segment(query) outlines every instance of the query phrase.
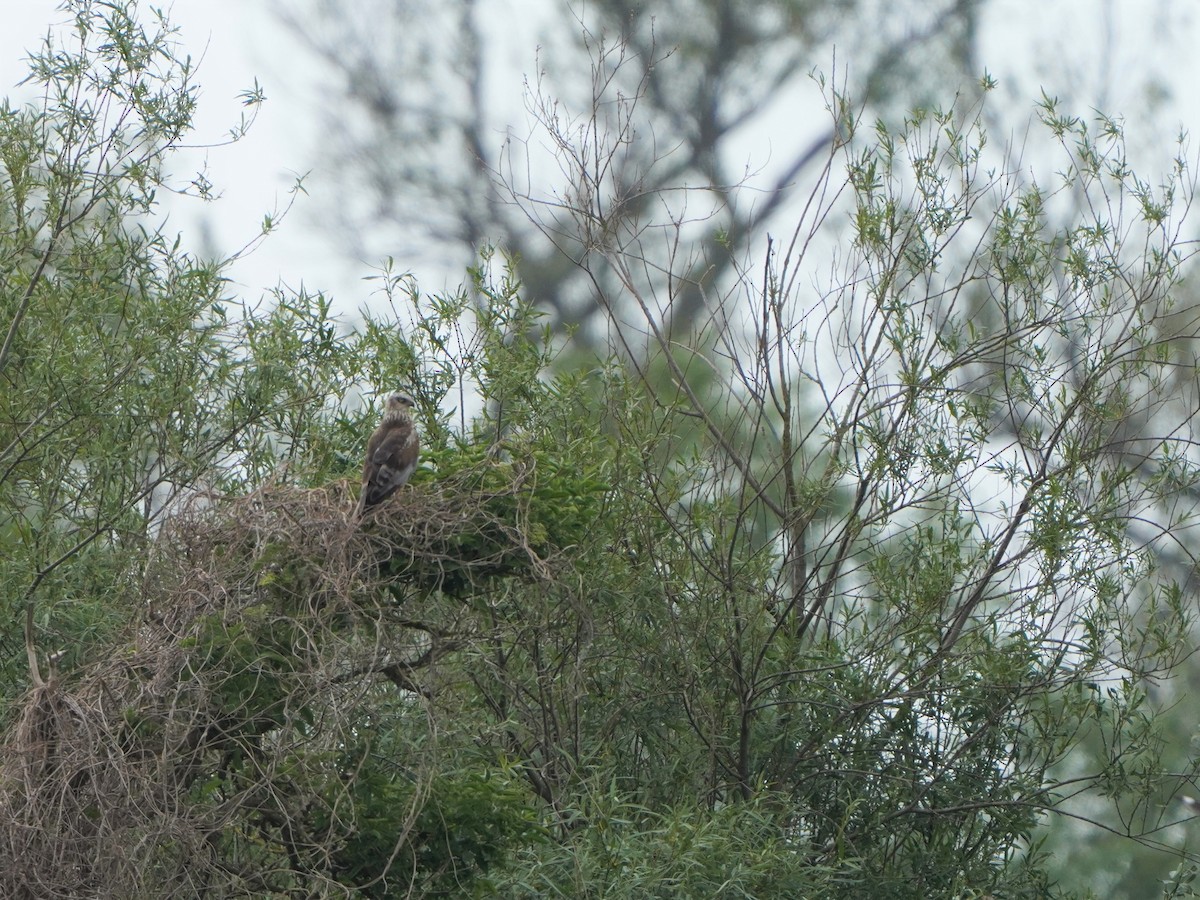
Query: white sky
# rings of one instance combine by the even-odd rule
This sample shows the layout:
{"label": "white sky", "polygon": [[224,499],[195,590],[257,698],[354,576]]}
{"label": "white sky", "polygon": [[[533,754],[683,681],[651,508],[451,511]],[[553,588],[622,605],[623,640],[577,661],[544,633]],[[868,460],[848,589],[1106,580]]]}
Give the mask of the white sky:
{"label": "white sky", "polygon": [[[1031,110],[1041,87],[1070,101],[1072,110],[1085,116],[1093,105],[1125,116],[1132,141],[1152,172],[1165,168],[1177,129],[1200,124],[1200,65],[1192,48],[1200,44],[1200,30],[1190,4],[1172,4],[1158,0],[989,0],[981,24],[982,62],[1001,85],[1000,98],[1014,110]],[[319,167],[319,108],[326,98],[321,79],[326,76],[270,13],[270,0],[178,0],[168,7],[186,49],[203,60],[197,80],[202,86],[196,141],[218,142],[241,115],[237,94],[258,79],[268,98],[250,135],[236,146],[208,152],[208,177],[225,196],[210,206],[192,201],[171,205],[172,220],[188,246],[201,247],[207,230],[219,252],[230,253],[256,237],[263,214],[285,202],[296,175],[312,169],[307,182],[314,193],[328,195],[332,181]],[[377,261],[344,258],[344,248],[314,227],[319,201],[301,196],[292,214],[273,237],[231,271],[240,294],[251,302],[278,283],[332,291],[341,310],[353,311],[365,301],[371,289],[361,280]],[[20,95],[13,87],[25,74],[24,51],[36,46],[51,23],[64,20],[55,0],[2,0],[4,29],[0,33],[0,94]],[[502,57],[512,65],[512,109],[520,111],[521,75],[534,69],[534,32],[510,27],[530,0],[485,0],[484,8],[506,25],[494,31],[504,44]],[[422,278],[422,289],[436,292],[458,276],[422,268],[420,260],[396,260]],[[1146,91],[1149,75],[1168,88],[1165,96]],[[773,134],[762,145],[786,141],[789,135]],[[1014,132],[1025,126],[1023,119],[1014,122]]]}

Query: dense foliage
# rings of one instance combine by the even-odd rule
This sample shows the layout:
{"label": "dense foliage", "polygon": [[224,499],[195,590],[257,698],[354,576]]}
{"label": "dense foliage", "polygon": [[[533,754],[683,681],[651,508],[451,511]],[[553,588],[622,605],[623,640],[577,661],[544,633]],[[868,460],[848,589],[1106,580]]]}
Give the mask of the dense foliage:
{"label": "dense foliage", "polygon": [[[972,109],[926,110],[865,135],[845,98],[830,90],[833,143],[823,179],[791,238],[730,285],[679,281],[647,243],[687,222],[632,219],[604,162],[636,136],[638,94],[596,98],[576,119],[560,109],[542,119],[570,185],[552,198],[517,198],[552,235],[568,233],[614,345],[601,357],[548,328],[501,258],[486,252],[461,293],[427,298],[405,277],[383,272],[380,309],[347,331],[323,296],[280,294],[268,311],[226,297],[221,264],[192,259],[158,224],[156,198],[193,110],[192,76],[164,22],[148,28],[133,7],[78,1],[73,46],[47,45],[33,63],[44,104],[4,111],[0,124],[0,594],[10,625],[3,633],[4,752],[0,769],[0,883],[6,896],[1041,897],[1071,891],[1051,883],[1038,829],[1066,813],[1148,844],[1181,815],[1168,802],[1196,773],[1189,751],[1168,744],[1161,714],[1189,649],[1195,605],[1187,545],[1197,473],[1190,425],[1197,402],[1197,317],[1178,295],[1191,176],[1184,162],[1154,189],[1127,170],[1117,124],[1101,119],[1098,135],[1045,99],[1040,118],[1063,158],[1050,186],[987,169],[986,139]],[[413,386],[425,454],[413,482],[360,524],[352,516],[359,455],[377,413],[371,393],[403,383]],[[671,301],[709,304],[687,334],[671,330]],[[1184,897],[1195,858],[1179,849],[1170,890]],[[618,84],[626,56],[602,56],[598,89]]]}

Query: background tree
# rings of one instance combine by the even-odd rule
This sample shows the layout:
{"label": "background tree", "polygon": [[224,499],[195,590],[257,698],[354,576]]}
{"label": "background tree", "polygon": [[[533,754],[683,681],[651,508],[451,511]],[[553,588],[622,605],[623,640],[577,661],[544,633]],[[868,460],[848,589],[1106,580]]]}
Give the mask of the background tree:
{"label": "background tree", "polygon": [[[554,4],[506,27],[524,27],[541,50],[536,78],[542,94],[582,109],[610,79],[612,89],[641,95],[641,137],[607,160],[618,206],[603,212],[606,221],[641,218],[663,193],[689,187],[694,230],[669,261],[657,247],[652,262],[712,283],[724,284],[729,262],[719,243],[740,244],[752,227],[769,221],[796,196],[797,184],[823,160],[833,125],[820,119],[773,140],[770,181],[749,199],[733,190],[747,178],[747,158],[734,148],[768,128],[774,105],[792,94],[817,64],[828,66],[833,49],[854,63],[856,96],[870,105],[897,113],[943,84],[974,79],[972,52],[979,3],[903,4],[828,3],[823,0],[784,0],[765,4],[718,0],[629,4],[605,1],[574,10]],[[348,5],[334,0],[282,7],[279,15],[337,77],[324,148],[345,185],[327,211],[330,225],[360,259],[399,255],[437,258],[453,268],[471,260],[481,245],[494,242],[513,256],[526,289],[563,324],[593,321],[598,315],[587,279],[570,263],[587,248],[548,246],[512,202],[511,193],[536,193],[556,187],[557,167],[540,146],[528,144],[520,113],[500,99],[513,97],[500,46],[489,35],[491,10],[474,0],[442,4],[435,13],[422,4],[392,2]],[[686,331],[704,313],[698,292],[676,298],[672,312]],[[578,61],[583,57],[596,62],[589,81]],[[870,17],[872,29],[856,28],[859,17]]]}

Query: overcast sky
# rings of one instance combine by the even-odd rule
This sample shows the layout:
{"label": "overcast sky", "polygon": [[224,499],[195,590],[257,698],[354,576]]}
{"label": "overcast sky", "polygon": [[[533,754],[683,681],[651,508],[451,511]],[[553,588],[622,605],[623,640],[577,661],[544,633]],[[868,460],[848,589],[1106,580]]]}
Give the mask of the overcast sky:
{"label": "overcast sky", "polygon": [[[1200,40],[1192,5],[1141,0],[990,0],[981,30],[981,57],[989,72],[1000,81],[1004,103],[1030,110],[1041,89],[1071,99],[1073,110],[1086,115],[1092,105],[1124,115],[1148,166],[1162,170],[1169,159],[1170,141],[1181,125],[1194,130],[1200,123],[1200,70],[1194,50]],[[171,205],[172,224],[184,233],[185,244],[199,248],[210,238],[218,251],[228,254],[254,238],[264,213],[287,201],[288,189],[298,173],[308,171],[314,190],[331,181],[319,167],[317,110],[326,98],[321,78],[328,78],[269,13],[269,0],[179,0],[169,9],[192,56],[203,57],[198,80],[202,86],[197,142],[219,142],[242,112],[237,94],[258,79],[268,98],[250,135],[237,147],[211,150],[207,155],[209,177],[225,196],[214,204],[191,202]],[[366,299],[369,288],[361,280],[377,261],[345,259],[343,249],[313,226],[319,212],[316,201],[302,197],[279,233],[232,270],[240,295],[252,301],[280,281],[289,286],[333,291],[342,309],[353,310]],[[65,19],[52,0],[6,0],[0,42],[0,93],[19,94],[14,86],[25,74],[24,51],[36,46],[51,24]],[[536,47],[530,33],[497,28],[497,39],[511,42],[506,58],[513,64],[513,109],[520,109],[521,75],[532,70]],[[543,0],[484,0],[483,7],[510,21],[525,4]],[[422,285],[428,290],[439,290],[451,275],[422,269],[420,260],[397,260],[435,283]],[[1146,89],[1151,82],[1167,88],[1164,95]]]}

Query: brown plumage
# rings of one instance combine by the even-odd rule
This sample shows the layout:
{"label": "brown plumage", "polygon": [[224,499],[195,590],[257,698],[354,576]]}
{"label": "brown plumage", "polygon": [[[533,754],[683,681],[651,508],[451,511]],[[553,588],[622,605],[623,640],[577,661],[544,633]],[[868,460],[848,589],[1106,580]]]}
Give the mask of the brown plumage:
{"label": "brown plumage", "polygon": [[402,391],[389,396],[381,423],[368,440],[362,479],[362,489],[355,515],[360,518],[368,508],[378,505],[409,480],[416,466],[419,454],[419,437],[409,410],[415,405],[411,396]]}

